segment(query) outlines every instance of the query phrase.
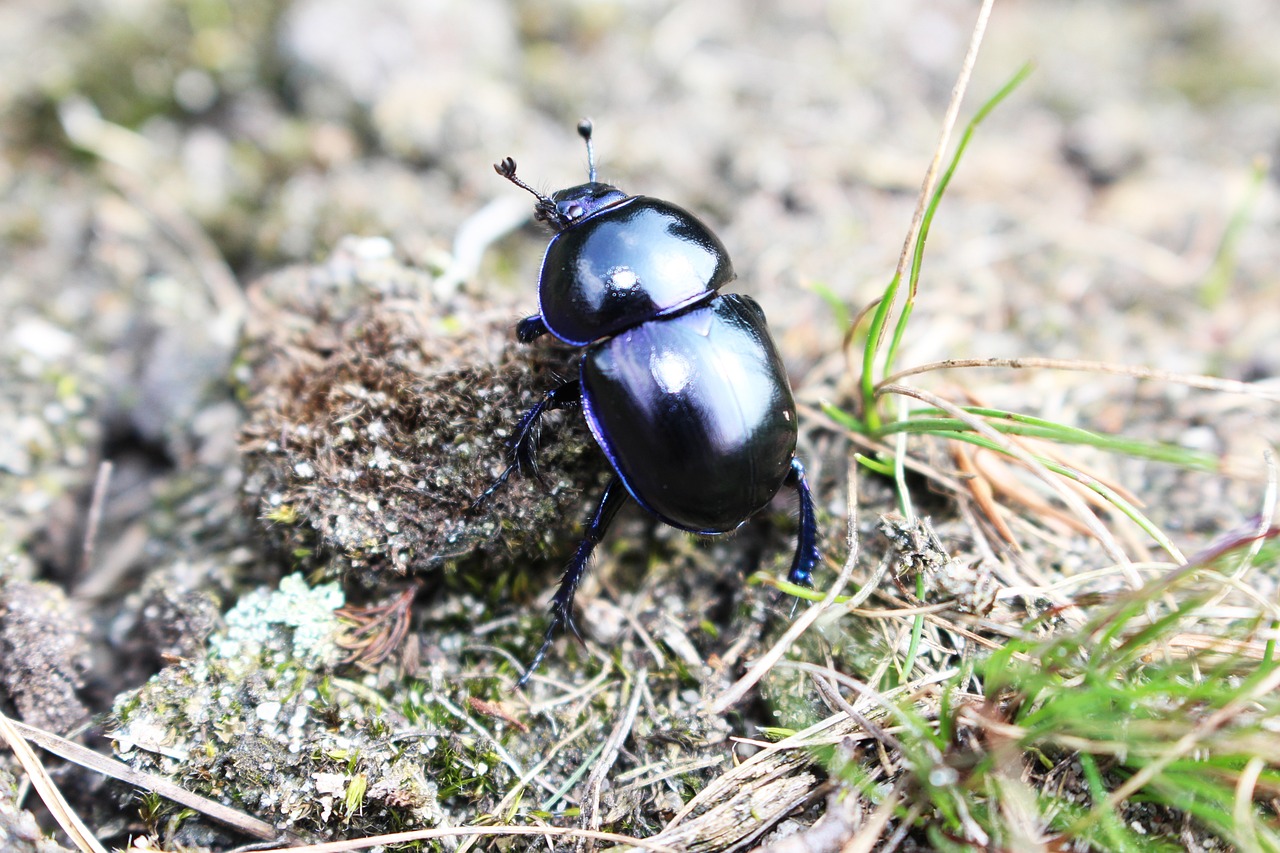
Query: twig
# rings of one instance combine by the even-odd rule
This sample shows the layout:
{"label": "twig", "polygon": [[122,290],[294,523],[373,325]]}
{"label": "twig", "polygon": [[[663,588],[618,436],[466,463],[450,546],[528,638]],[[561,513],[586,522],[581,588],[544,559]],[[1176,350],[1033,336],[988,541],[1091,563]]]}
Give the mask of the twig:
{"label": "twig", "polygon": [[1131,584],[1136,588],[1141,585],[1141,579],[1128,568],[1130,561],[1111,534],[1077,493],[1068,488],[1024,449],[1010,441],[983,421],[942,397],[909,386],[890,384],[883,385],[877,390],[877,394],[898,394],[912,397],[944,410],[950,415],[963,421],[982,436],[997,444],[1004,450],[1027,466],[1030,471],[1055,491],[1067,506],[1071,508],[1086,525],[1114,561],[1124,568]]}
{"label": "twig", "polygon": [[613,729],[607,742],[603,753],[592,770],[585,784],[581,798],[584,822],[589,829],[599,829],[601,821],[599,810],[601,790],[605,778],[611,770],[617,758],[622,745],[630,734],[634,725],[648,675],[647,668],[641,668],[636,674],[631,686],[631,695],[624,712]]}
{"label": "twig", "polygon": [[[792,751],[804,751],[811,757],[811,747],[840,742],[851,735],[855,724],[841,712],[828,717],[799,732],[774,743],[757,743],[760,750],[715,779],[688,801],[663,830],[662,835],[668,835],[675,827],[688,820],[694,813],[707,808],[716,798],[725,796],[726,790],[740,788],[745,781],[761,771],[760,765],[777,760],[777,753]],[[943,682],[954,677],[957,670],[947,669],[885,691],[883,697],[890,697],[911,691],[916,691],[935,683]]]}
{"label": "twig", "polygon": [[[523,778],[525,774],[519,763],[511,753],[482,725],[460,708],[442,696],[434,692],[429,698],[474,731],[481,735],[503,762],[510,768],[517,778]],[[551,793],[555,793],[555,788],[544,780],[538,778],[537,783]]]}
{"label": "twig", "polygon": [[855,709],[825,676],[815,671],[810,671],[808,674],[820,693],[853,721],[886,747],[903,753],[903,745],[898,739]]}
{"label": "twig", "polygon": [[[490,813],[502,819],[504,813],[524,790],[530,781],[544,770],[555,758],[563,748],[571,743],[593,726],[593,721],[588,720],[564,736],[546,752],[538,763],[532,767],[510,787],[501,800],[490,809]],[[464,841],[457,847],[457,853],[466,853],[475,843],[478,837],[472,836]]]}
{"label": "twig", "polygon": [[934,154],[923,180],[917,203],[895,272],[895,278],[899,279],[904,276],[934,188],[959,112],[983,38],[994,0],[984,0],[973,29],[969,45],[951,95],[950,101],[943,119],[942,128]]}
{"label": "twig", "polygon": [[109,460],[103,460],[98,468],[87,518],[82,550],[82,555],[80,571],[82,577],[88,576],[92,569],[98,534],[108,489],[113,469],[113,463]]}
{"label": "twig", "polygon": [[841,851],[841,853],[871,853],[885,828],[888,824],[901,800],[901,785],[895,787],[866,822],[860,827],[858,832]]}
{"label": "twig", "polygon": [[592,698],[603,690],[605,684],[614,673],[612,664],[602,668],[598,674],[589,682],[584,685],[575,687],[557,697],[528,705],[528,712],[530,716],[542,715],[556,707],[577,701]]}
{"label": "twig", "polygon": [[344,853],[381,846],[388,846],[426,840],[480,836],[528,836],[565,837],[591,839],[642,848],[660,853],[679,853],[675,848],[647,840],[609,832],[548,826],[464,826],[433,828],[344,840],[291,848],[273,848],[259,853]]}
{"label": "twig", "polygon": [[[780,666],[828,679],[848,687],[859,695],[870,705],[878,706],[892,717],[898,717],[903,725],[912,729],[912,735],[921,735],[911,719],[903,717],[899,708],[890,701],[890,694],[881,692],[866,684],[850,676],[827,667],[802,661],[788,661],[780,662]],[[927,737],[921,737],[921,743],[939,763],[943,757],[934,747]],[[879,740],[883,734],[868,729],[868,733]],[[857,722],[866,718],[859,713],[857,717],[850,717]],[[948,672],[955,673],[954,668]]]}
{"label": "twig", "polygon": [[70,807],[19,729],[20,724],[0,712],[0,737],[6,741],[39,794],[43,802],[63,830],[81,851],[91,851],[95,853],[107,853],[106,848],[102,846],[75,812]]}

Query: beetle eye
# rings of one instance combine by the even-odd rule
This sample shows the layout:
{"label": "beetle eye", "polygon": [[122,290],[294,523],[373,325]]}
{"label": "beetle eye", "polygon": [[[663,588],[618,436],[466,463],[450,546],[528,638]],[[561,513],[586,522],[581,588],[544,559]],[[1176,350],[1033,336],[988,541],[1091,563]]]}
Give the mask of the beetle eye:
{"label": "beetle eye", "polygon": [[565,214],[570,221],[575,221],[584,215],[585,211],[582,205],[576,203],[567,207]]}

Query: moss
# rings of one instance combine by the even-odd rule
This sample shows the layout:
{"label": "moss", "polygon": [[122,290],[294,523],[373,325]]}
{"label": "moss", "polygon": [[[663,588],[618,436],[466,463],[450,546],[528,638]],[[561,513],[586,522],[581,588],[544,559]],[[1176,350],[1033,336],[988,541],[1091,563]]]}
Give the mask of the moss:
{"label": "moss", "polygon": [[344,601],[334,584],[308,589],[296,575],[282,583],[280,590],[248,594],[227,616],[227,629],[211,638],[207,654],[166,668],[138,691],[120,696],[113,711],[113,739],[117,753],[136,767],[172,776],[199,793],[233,802],[286,826],[333,834],[343,831],[375,831],[393,823],[435,824],[442,815],[436,784],[422,769],[441,760],[423,741],[407,746],[397,741],[383,716],[388,708],[381,695],[324,674],[325,664],[339,659],[336,610]]}
{"label": "moss", "polygon": [[0,765],[0,848],[7,853],[71,853],[68,849],[44,834],[32,813],[19,807],[19,787],[17,781],[5,766]]}

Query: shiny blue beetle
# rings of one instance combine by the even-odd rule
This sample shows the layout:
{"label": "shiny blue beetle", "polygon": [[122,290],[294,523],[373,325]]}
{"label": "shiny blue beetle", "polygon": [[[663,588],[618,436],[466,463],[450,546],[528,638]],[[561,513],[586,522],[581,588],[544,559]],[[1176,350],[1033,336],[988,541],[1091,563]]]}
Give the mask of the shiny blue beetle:
{"label": "shiny blue beetle", "polygon": [[707,536],[732,531],[768,504],[784,485],[796,489],[800,504],[799,538],[788,579],[807,586],[819,558],[814,507],[803,465],[796,456],[797,420],[792,392],[761,308],[751,297],[717,292],[735,276],[727,253],[719,239],[691,213],[665,201],[627,194],[596,179],[589,121],[577,126],[588,148],[589,182],[544,196],[517,177],[511,157],[494,166],[499,174],[536,197],[535,216],[556,231],[544,256],[539,282],[539,313],[519,322],[516,336],[526,344],[547,333],[570,345],[585,348],[578,378],[554,387],[519,422],[510,443],[511,464],[476,501],[482,504],[517,469],[532,470],[536,427],[546,411],[581,405],[589,428],[615,470],[551,604],[552,619],[540,648],[518,684],[523,685],[540,664],[561,625],[577,632],[572,615],[574,596],[592,552],[628,495],[646,510],[674,527]]}

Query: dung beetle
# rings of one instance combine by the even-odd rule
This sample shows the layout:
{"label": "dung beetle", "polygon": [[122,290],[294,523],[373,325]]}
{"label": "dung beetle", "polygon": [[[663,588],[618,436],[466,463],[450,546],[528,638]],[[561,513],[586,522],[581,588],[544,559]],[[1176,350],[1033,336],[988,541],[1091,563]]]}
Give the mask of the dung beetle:
{"label": "dung beetle", "polygon": [[572,614],[574,597],[592,552],[628,496],[666,524],[698,534],[711,535],[731,532],[767,505],[784,485],[797,490],[800,506],[799,537],[788,580],[808,586],[818,559],[814,505],[802,463],[796,455],[797,413],[787,377],[759,304],[747,296],[717,292],[735,276],[722,242],[695,216],[670,202],[627,193],[596,180],[591,123],[583,120],[577,129],[587,146],[589,181],[545,196],[518,178],[511,157],[494,166],[498,174],[535,196],[535,218],[554,229],[539,277],[539,313],[519,321],[515,333],[523,344],[548,333],[568,345],[584,348],[578,377],[552,388],[519,420],[509,444],[510,464],[474,504],[478,507],[506,482],[513,470],[535,471],[533,456],[538,424],[546,411],[581,406],[590,430],[615,470],[553,597],[544,641],[517,685],[521,687],[538,667],[562,624],[578,635]]}

